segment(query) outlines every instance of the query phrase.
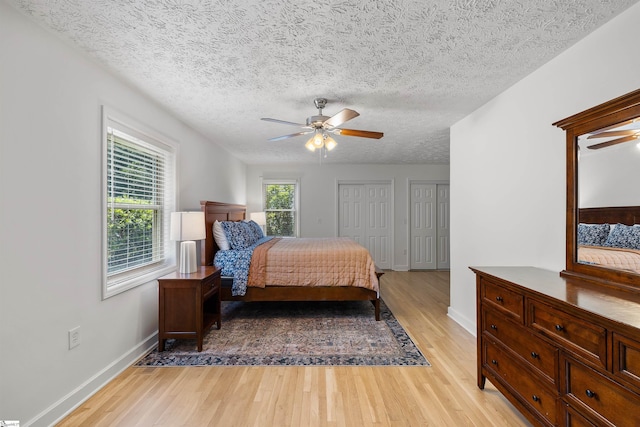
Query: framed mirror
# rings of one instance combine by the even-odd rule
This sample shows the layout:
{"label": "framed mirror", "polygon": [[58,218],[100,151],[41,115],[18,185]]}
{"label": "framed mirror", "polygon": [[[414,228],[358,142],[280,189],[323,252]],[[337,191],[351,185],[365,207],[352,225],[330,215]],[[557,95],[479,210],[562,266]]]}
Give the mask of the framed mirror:
{"label": "framed mirror", "polygon": [[566,269],[560,274],[599,282],[606,285],[640,290],[640,89],[555,123],[566,132],[567,172],[566,176],[567,196],[566,223]]}

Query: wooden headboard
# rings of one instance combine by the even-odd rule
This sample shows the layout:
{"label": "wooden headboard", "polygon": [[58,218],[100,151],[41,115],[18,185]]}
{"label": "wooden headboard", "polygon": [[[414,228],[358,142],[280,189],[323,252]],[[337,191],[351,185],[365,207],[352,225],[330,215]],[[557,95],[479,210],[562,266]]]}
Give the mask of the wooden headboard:
{"label": "wooden headboard", "polygon": [[222,221],[240,221],[246,218],[246,205],[231,204],[209,201],[200,201],[201,209],[205,215],[205,219],[206,239],[201,242],[201,265],[213,265],[213,259],[215,254],[219,249],[213,237],[213,224],[215,220]]}
{"label": "wooden headboard", "polygon": [[627,207],[608,207],[586,208],[579,209],[579,223],[598,224],[602,224],[606,223],[613,224],[619,223],[627,225],[640,224],[640,206],[629,206]]}

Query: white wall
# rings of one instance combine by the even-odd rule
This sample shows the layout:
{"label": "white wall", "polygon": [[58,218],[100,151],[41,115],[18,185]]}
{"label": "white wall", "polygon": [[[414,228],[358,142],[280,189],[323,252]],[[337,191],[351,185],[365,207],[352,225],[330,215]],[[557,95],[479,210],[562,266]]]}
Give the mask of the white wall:
{"label": "white wall", "polygon": [[[301,237],[320,237],[335,236],[337,232],[337,182],[342,181],[352,182],[373,181],[388,181],[393,183],[393,194],[394,198],[393,211],[394,239],[392,265],[394,270],[408,270],[408,255],[403,252],[408,249],[408,189],[410,180],[449,182],[449,165],[342,165],[321,164],[317,165],[291,166],[275,166],[253,165],[247,166],[247,207],[249,212],[262,209],[261,179],[299,179],[301,195]],[[339,155],[336,149],[330,155]],[[300,149],[304,149],[301,144]]]}
{"label": "white wall", "polygon": [[[579,164],[579,181],[578,185],[579,193],[579,207],[633,206],[638,204],[639,198],[638,184],[640,180],[640,143],[636,140],[596,150],[585,149],[580,151]],[[599,141],[591,139],[589,145]]]}
{"label": "white wall", "polygon": [[[0,241],[2,250],[0,257],[0,419],[20,420],[22,425],[49,425],[155,343],[157,324],[157,281],[101,301],[101,104],[107,104],[179,142],[179,204],[184,209],[199,209],[199,199],[222,200],[237,203],[245,202],[245,166],[212,143],[193,131],[141,94],[108,73],[95,63],[35,25],[4,2],[0,2]],[[71,351],[67,346],[67,330],[81,326],[81,344]]]}
{"label": "white wall", "polygon": [[500,265],[531,265],[556,271],[564,269],[565,243],[565,142],[563,130],[553,127],[552,123],[640,87],[640,57],[634,55],[640,35],[640,3],[617,17],[473,113],[451,127],[451,303],[449,315],[475,333],[475,277],[467,266]]}

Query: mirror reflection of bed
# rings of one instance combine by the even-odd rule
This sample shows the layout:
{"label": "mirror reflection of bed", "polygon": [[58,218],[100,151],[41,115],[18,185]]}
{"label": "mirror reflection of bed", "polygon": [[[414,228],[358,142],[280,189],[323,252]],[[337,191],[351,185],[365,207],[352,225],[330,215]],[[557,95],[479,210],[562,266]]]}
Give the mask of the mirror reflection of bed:
{"label": "mirror reflection of bed", "polygon": [[636,189],[640,178],[640,119],[630,119],[578,137],[578,204],[577,249],[576,258],[579,263],[640,274],[640,205],[640,192]]}
{"label": "mirror reflection of bed", "polygon": [[617,269],[634,272],[640,274],[640,206],[630,206],[626,207],[609,207],[583,208],[579,209],[579,221],[577,233],[578,243],[578,249],[577,258],[580,263],[596,265],[606,268]]}

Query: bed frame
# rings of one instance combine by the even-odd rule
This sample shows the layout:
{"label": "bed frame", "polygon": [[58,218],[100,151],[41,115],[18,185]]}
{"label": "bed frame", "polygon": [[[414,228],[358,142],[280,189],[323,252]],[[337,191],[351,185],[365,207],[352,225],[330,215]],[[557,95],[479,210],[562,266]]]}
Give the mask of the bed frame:
{"label": "bed frame", "polygon": [[[268,286],[264,288],[248,287],[245,296],[231,296],[231,279],[223,279],[223,283],[220,296],[222,301],[244,301],[248,302],[261,301],[337,301],[368,300],[372,302],[375,308],[375,319],[380,321],[380,299],[377,292],[365,288],[342,286],[312,287]],[[213,224],[215,220],[222,221],[240,221],[246,218],[246,206],[242,205],[207,201],[200,201],[201,208],[205,215],[206,238],[201,244],[201,265],[213,265],[214,254],[219,250],[213,237]],[[384,271],[376,267],[376,275],[379,280]]]}
{"label": "bed frame", "polygon": [[606,223],[613,224],[619,223],[627,225],[640,224],[640,206],[628,206],[624,207],[609,207],[583,208],[579,209],[579,223],[602,224]]}

